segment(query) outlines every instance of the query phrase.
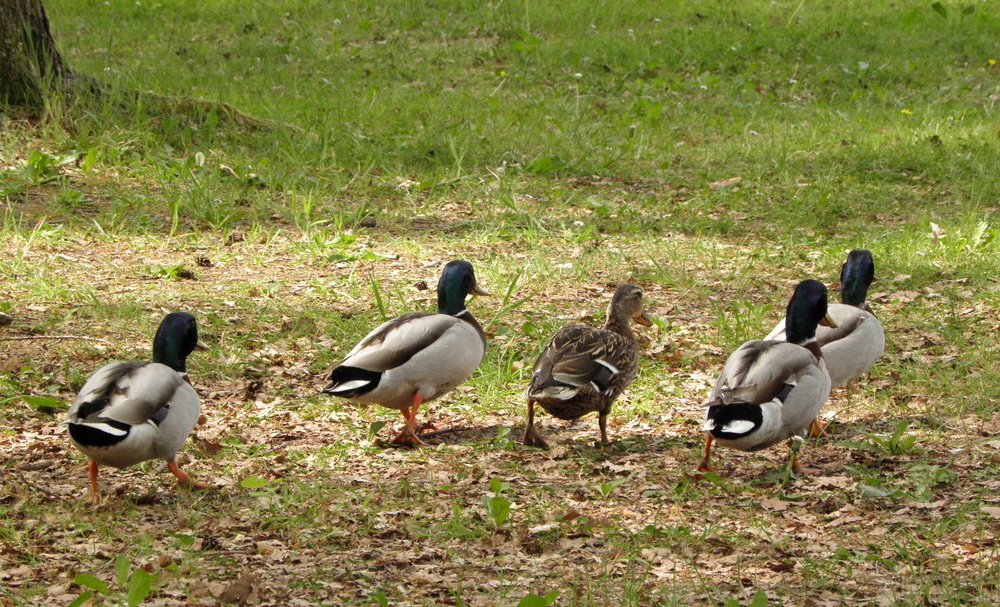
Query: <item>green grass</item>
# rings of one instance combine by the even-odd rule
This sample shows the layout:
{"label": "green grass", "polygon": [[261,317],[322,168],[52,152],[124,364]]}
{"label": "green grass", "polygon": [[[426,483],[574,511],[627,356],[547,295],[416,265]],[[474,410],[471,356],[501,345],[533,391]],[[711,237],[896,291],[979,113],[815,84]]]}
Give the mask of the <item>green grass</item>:
{"label": "green grass", "polygon": [[[59,46],[74,69],[110,83],[105,102],[73,104],[54,91],[46,120],[30,125],[0,117],[0,310],[15,319],[0,334],[0,518],[0,605],[65,604],[96,587],[95,604],[123,604],[134,570],[150,573],[150,598],[168,604],[216,596],[245,572],[262,601],[338,605],[540,605],[554,591],[557,606],[884,602],[905,605],[997,602],[997,354],[998,262],[1000,14],[985,3],[749,2],[619,3],[437,2],[153,3],[49,0],[46,4]],[[834,436],[805,445],[802,460],[818,470],[783,487],[774,482],[784,448],[746,455],[719,450],[720,479],[695,485],[687,475],[700,456],[700,405],[731,349],[770,330],[802,277],[832,282],[851,248],[872,249],[878,269],[870,300],[887,330],[886,356],[857,386],[833,394]],[[50,401],[23,401],[23,394],[70,400],[92,370],[110,360],[145,358],[158,318],[176,307],[194,311],[211,350],[190,358],[207,421],[185,447],[190,473],[221,488],[212,494],[174,493],[160,464],[102,473],[106,505],[89,507],[83,458],[69,446]],[[421,418],[448,429],[432,448],[408,451],[379,446],[402,420],[392,411],[331,400],[318,393],[323,373],[382,319],[433,307],[439,262],[460,257],[473,261],[480,282],[495,295],[469,303],[490,334],[486,360],[465,387],[421,409]],[[643,331],[641,374],[610,415],[611,448],[596,449],[597,418],[569,424],[538,418],[555,450],[521,449],[525,389],[536,354],[559,326],[600,322],[613,286],[628,280],[641,285],[660,328]],[[121,105],[133,89],[222,101],[277,125],[259,130],[234,126],[214,115]]]}

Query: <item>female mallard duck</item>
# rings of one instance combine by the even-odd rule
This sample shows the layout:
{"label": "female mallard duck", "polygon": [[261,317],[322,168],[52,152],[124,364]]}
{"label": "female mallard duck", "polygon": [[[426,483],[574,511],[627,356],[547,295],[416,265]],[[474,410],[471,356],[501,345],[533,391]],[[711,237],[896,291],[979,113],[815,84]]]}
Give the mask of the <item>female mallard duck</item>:
{"label": "female mallard duck", "polygon": [[196,320],[190,313],[176,312],[167,315],[162,321],[153,341],[153,362],[132,361],[111,363],[99,369],[86,382],[69,410],[67,425],[72,444],[90,459],[89,468],[91,492],[94,503],[98,503],[100,498],[97,482],[99,464],[122,468],[152,459],[163,459],[182,486],[209,488],[208,484],[193,481],[176,463],[177,453],[198,421],[200,412],[199,397],[188,381],[185,363],[187,356],[198,346],[204,346],[198,341]]}
{"label": "female mallard duck", "polygon": [[638,351],[630,320],[647,327],[652,324],[643,311],[641,288],[626,284],[618,288],[609,304],[605,326],[601,329],[578,325],[563,328],[554,335],[535,363],[531,382],[527,391],[528,405],[527,423],[523,441],[524,445],[548,448],[547,444],[534,428],[533,421],[535,403],[559,419],[572,420],[591,412],[598,412],[602,444],[608,444],[606,428],[607,418],[614,401],[635,378],[638,370]]}
{"label": "female mallard duck", "polygon": [[712,442],[745,451],[757,451],[794,436],[803,436],[829,396],[831,385],[822,354],[816,342],[816,327],[823,322],[834,324],[827,314],[827,293],[824,284],[814,280],[805,280],[798,285],[787,307],[788,341],[758,340],[746,342],[730,356],[705,405],[708,409],[702,432],[706,432],[704,455],[698,467],[699,472],[715,471],[710,462]]}
{"label": "female mallard duck", "polygon": [[323,389],[324,393],[367,403],[375,403],[400,411],[406,421],[402,432],[394,439],[394,443],[413,446],[425,445],[416,434],[416,414],[421,403],[440,397],[467,380],[478,367],[485,355],[486,339],[483,329],[465,305],[465,299],[471,293],[490,295],[477,284],[472,265],[466,261],[456,260],[444,266],[438,285],[438,313],[409,313],[381,325],[364,338],[329,374],[330,383]]}
{"label": "female mallard duck", "polygon": [[[852,250],[842,267],[841,276],[841,303],[831,304],[828,309],[829,316],[837,323],[837,328],[819,328],[815,336],[823,353],[833,388],[844,386],[863,374],[882,356],[885,346],[884,330],[866,302],[867,292],[874,279],[874,264],[871,252],[867,250]],[[765,339],[785,340],[784,324],[782,320]]]}

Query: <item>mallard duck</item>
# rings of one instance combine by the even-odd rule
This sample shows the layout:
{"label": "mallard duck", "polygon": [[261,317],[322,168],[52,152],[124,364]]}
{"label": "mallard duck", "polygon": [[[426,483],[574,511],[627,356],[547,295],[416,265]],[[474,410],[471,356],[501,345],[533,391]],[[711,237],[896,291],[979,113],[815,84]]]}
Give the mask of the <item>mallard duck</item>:
{"label": "mallard duck", "polygon": [[787,307],[788,341],[758,340],[746,342],[730,356],[705,405],[708,409],[702,431],[706,433],[704,455],[698,467],[699,472],[715,471],[709,460],[713,440],[722,445],[745,451],[757,451],[794,436],[803,437],[829,396],[831,384],[822,353],[816,342],[817,325],[824,322],[835,325],[827,313],[827,291],[823,284],[814,280],[805,280],[798,285]]}
{"label": "mallard duck", "polygon": [[198,340],[196,320],[190,313],[176,312],[167,315],[162,321],[153,341],[153,362],[136,361],[111,363],[100,368],[87,380],[69,410],[67,425],[72,444],[90,459],[89,468],[91,495],[95,504],[101,500],[97,483],[99,465],[122,468],[153,459],[163,459],[182,486],[208,488],[209,484],[193,481],[177,464],[175,457],[199,419],[200,411],[199,398],[187,377],[186,358],[197,346],[205,347]]}
{"label": "mallard duck", "polygon": [[527,423],[523,441],[524,445],[548,448],[547,444],[534,428],[533,421],[535,403],[558,419],[571,420],[597,411],[602,444],[608,444],[606,424],[613,402],[636,377],[638,369],[638,350],[630,321],[646,326],[653,324],[643,312],[642,292],[639,287],[627,284],[617,289],[608,307],[605,328],[595,328],[583,325],[565,327],[554,335],[535,363],[531,382],[527,391],[528,405]]}
{"label": "mallard duck", "polygon": [[438,285],[438,313],[409,313],[382,324],[363,339],[328,375],[329,383],[322,392],[364,403],[374,403],[400,411],[406,421],[403,430],[392,442],[416,447],[425,444],[416,434],[416,415],[420,405],[444,395],[468,379],[478,367],[485,356],[486,338],[483,329],[465,305],[465,299],[470,293],[490,295],[477,283],[472,265],[468,261],[458,260],[447,263],[443,270]]}
{"label": "mallard duck", "polygon": [[[885,346],[884,330],[866,302],[867,292],[874,279],[874,264],[871,252],[867,250],[852,250],[841,268],[841,303],[831,304],[828,309],[829,316],[837,323],[837,328],[820,327],[817,331],[816,338],[826,362],[833,388],[844,386],[866,372],[882,356]],[[785,340],[784,321],[781,321],[765,339]]]}

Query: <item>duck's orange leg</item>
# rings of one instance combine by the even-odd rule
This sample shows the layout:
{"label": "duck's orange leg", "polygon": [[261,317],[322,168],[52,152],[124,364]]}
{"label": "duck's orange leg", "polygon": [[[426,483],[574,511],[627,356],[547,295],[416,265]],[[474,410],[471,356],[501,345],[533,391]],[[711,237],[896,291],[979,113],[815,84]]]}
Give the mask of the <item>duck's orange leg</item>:
{"label": "duck's orange leg", "polygon": [[819,423],[818,418],[814,418],[810,424],[809,428],[808,437],[811,438],[816,438],[829,435],[825,432],[825,427]]}
{"label": "duck's orange leg", "polygon": [[391,441],[395,444],[410,446],[425,446],[426,444],[416,435],[416,417],[419,406],[423,400],[422,396],[417,392],[413,398],[413,403],[410,407],[400,410],[406,421],[403,430]]}
{"label": "duck's orange leg", "polygon": [[168,468],[178,479],[178,486],[193,489],[207,489],[211,488],[211,484],[192,480],[187,473],[182,470],[176,462],[168,462]]}
{"label": "duck's orange leg", "polygon": [[[705,437],[706,435],[703,456],[696,470],[700,473],[715,472],[715,468],[711,465],[710,461],[711,449],[714,438],[710,431],[705,433]],[[705,477],[701,474],[695,476],[695,480],[701,480]]]}
{"label": "duck's orange leg", "polygon": [[789,464],[791,472],[797,475],[804,475],[805,471],[800,462],[798,455],[804,441],[799,437],[793,437],[789,441],[790,464]]}
{"label": "duck's orange leg", "polygon": [[88,468],[90,481],[91,495],[92,501],[95,506],[100,503],[100,494],[97,482],[98,476],[98,465],[95,460],[90,460]]}

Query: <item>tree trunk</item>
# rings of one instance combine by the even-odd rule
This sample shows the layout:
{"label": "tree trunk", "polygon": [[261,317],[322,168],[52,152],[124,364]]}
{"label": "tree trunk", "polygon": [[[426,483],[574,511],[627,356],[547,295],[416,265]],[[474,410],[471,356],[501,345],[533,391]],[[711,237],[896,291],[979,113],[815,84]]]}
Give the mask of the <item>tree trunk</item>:
{"label": "tree trunk", "polygon": [[44,111],[45,92],[68,83],[73,73],[63,61],[51,35],[48,18],[41,0],[0,0],[0,105],[37,117]]}
{"label": "tree trunk", "polygon": [[73,72],[64,62],[51,35],[49,21],[41,0],[0,0],[0,108],[31,118],[40,118],[44,115],[46,96],[54,92],[59,92],[78,101],[92,99],[102,102],[113,102],[121,106],[121,113],[133,112],[137,105],[142,105],[147,112],[162,114],[179,114],[187,116],[200,123],[210,114],[222,122],[250,129],[288,128],[300,132],[298,128],[248,116],[228,104],[198,99],[165,97],[152,93],[123,91],[113,99],[109,98],[109,87],[96,79]]}

